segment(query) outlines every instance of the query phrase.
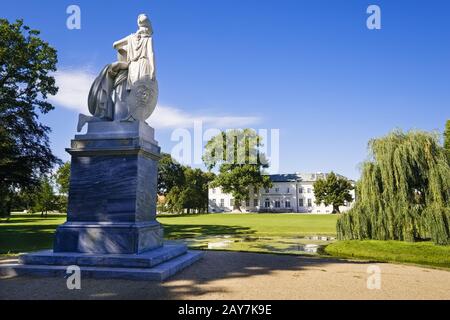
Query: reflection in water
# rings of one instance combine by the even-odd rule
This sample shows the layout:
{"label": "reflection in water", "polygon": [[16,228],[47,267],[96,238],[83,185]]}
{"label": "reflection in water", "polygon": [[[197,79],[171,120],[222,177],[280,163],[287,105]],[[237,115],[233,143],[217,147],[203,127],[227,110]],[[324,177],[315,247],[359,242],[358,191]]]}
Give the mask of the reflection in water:
{"label": "reflection in water", "polygon": [[291,237],[263,236],[251,236],[247,235],[243,236],[221,235],[209,236],[183,239],[191,248],[196,249],[221,250],[240,251],[281,253],[298,254],[317,254],[319,250],[336,239],[332,237],[326,236]]}

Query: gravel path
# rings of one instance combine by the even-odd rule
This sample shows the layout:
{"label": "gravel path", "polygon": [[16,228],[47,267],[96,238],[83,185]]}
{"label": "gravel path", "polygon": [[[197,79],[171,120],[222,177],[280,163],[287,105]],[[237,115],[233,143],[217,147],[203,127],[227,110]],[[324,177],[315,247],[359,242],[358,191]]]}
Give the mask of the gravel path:
{"label": "gravel path", "polygon": [[381,289],[367,290],[368,267],[375,264],[368,262],[360,262],[295,256],[208,251],[203,259],[174,277],[163,283],[119,280],[104,280],[82,279],[82,290],[67,290],[65,279],[47,278],[31,278],[25,277],[0,280],[0,299],[283,299],[287,300],[292,299],[443,299],[450,300],[450,272],[411,266],[377,263],[381,270]]}

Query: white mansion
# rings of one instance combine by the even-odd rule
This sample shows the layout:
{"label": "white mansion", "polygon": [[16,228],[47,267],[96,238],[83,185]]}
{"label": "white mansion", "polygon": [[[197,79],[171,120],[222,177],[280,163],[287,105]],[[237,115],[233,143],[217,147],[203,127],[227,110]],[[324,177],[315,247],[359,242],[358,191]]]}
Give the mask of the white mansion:
{"label": "white mansion", "polygon": [[[273,183],[272,189],[250,190],[250,199],[244,204],[241,207],[242,212],[281,212],[312,213],[332,213],[332,206],[316,205],[315,200],[313,184],[318,179],[326,177],[327,173],[310,173],[306,174],[300,173],[294,174],[285,174],[269,175]],[[209,212],[237,212],[238,210],[231,195],[222,192],[220,188],[209,188]],[[345,206],[340,207],[340,211],[344,212],[349,210],[353,203],[346,203]],[[354,190],[350,191],[354,200],[355,197]]]}

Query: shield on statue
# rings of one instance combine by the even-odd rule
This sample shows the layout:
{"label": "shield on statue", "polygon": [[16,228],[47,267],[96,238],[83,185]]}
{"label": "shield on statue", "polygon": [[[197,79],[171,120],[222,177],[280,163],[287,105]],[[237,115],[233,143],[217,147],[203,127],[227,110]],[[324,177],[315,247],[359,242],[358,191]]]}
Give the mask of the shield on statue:
{"label": "shield on statue", "polygon": [[132,84],[129,95],[127,99],[127,103],[129,112],[129,117],[135,120],[146,121],[144,120],[148,119],[153,112],[156,106],[158,98],[158,84],[156,80],[153,80],[149,77],[145,77]]}

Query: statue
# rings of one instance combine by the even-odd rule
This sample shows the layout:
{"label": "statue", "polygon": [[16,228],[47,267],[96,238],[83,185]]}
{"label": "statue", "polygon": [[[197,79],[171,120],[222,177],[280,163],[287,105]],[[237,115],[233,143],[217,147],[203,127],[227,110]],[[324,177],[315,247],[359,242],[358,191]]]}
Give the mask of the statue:
{"label": "statue", "polygon": [[189,250],[184,243],[165,243],[163,226],[156,220],[158,163],[161,158],[161,149],[154,137],[154,129],[145,122],[155,109],[158,95],[152,39],[152,29],[148,16],[141,14],[138,18],[139,31],[114,43],[114,47],[118,52],[118,61],[105,66],[93,83],[89,93],[88,104],[91,116],[79,115],[78,132],[89,122],[87,133],[75,135],[66,151],[71,155],[71,175],[68,194],[67,221],[56,228],[53,249],[20,255],[20,264],[0,264],[0,276],[37,275],[65,276],[69,265],[79,265],[82,277],[135,279],[161,281],[200,259],[203,253]]}
{"label": "statue", "polygon": [[153,30],[149,18],[144,14],[140,14],[137,21],[138,27],[137,32],[115,42],[113,46],[118,52],[118,61],[105,66],[93,83],[89,93],[88,105],[91,116],[80,114],[77,129],[79,133],[87,122],[112,121],[145,121],[153,112],[156,106],[158,97],[158,85],[156,77],[155,61],[153,47]]}

